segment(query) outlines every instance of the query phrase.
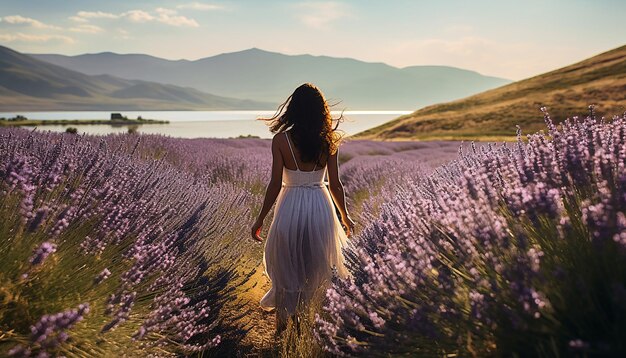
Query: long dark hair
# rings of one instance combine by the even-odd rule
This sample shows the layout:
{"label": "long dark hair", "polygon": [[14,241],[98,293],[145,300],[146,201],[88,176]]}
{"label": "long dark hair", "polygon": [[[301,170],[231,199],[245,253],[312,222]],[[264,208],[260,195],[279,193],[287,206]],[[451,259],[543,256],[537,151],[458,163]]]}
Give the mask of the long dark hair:
{"label": "long dark hair", "polygon": [[[338,119],[333,119],[329,111],[329,106],[322,93],[314,84],[306,83],[297,88],[287,100],[279,106],[274,116],[270,118],[261,118],[269,122],[271,133],[278,133],[291,130],[291,137],[300,154],[301,160],[305,162],[314,162],[319,165],[323,165],[331,154],[335,154],[342,136],[337,130],[338,125],[343,119],[343,113]],[[332,125],[333,120],[337,122],[335,126]]]}

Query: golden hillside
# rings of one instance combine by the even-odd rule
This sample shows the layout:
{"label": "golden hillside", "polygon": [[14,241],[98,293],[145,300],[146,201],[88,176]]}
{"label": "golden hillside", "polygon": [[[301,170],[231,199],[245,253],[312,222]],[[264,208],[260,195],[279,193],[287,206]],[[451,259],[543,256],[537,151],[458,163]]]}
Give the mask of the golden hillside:
{"label": "golden hillside", "polygon": [[558,122],[575,115],[587,115],[589,104],[597,104],[596,113],[609,116],[623,113],[626,109],[626,45],[618,48],[566,67],[455,101],[429,106],[379,126],[358,134],[354,137],[368,139],[489,139],[515,135],[515,125],[519,124],[526,134],[543,128],[544,123],[539,107],[546,106],[554,120]]}

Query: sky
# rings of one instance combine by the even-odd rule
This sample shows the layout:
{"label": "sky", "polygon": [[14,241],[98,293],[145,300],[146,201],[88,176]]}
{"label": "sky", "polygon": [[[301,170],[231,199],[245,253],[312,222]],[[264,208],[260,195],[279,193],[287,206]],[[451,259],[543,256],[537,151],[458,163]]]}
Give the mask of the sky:
{"label": "sky", "polygon": [[109,51],[119,53],[142,53],[169,59],[197,59],[227,52],[234,52],[254,47],[287,54],[306,54],[353,58],[370,62],[382,62],[398,67],[417,65],[448,65],[476,71],[483,74],[518,80],[571,64],[597,54],[626,44],[623,16],[626,12],[626,0],[496,0],[393,0],[289,1],[281,0],[199,1],[183,0],[176,1],[112,0],[103,1],[43,0],[0,0],[0,44],[24,53],[54,53],[71,55]]}

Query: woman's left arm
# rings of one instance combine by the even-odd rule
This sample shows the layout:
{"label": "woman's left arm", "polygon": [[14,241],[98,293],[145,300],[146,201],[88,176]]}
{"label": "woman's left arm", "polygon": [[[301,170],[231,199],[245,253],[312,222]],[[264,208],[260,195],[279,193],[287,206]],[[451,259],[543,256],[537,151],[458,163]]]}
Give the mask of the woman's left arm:
{"label": "woman's left arm", "polygon": [[282,174],[283,162],[278,143],[278,136],[274,136],[272,143],[272,165],[271,178],[266,190],[263,206],[255,223],[253,224],[251,232],[253,239],[258,241],[262,241],[259,235],[265,218],[269,212],[277,197],[280,192],[282,183]]}

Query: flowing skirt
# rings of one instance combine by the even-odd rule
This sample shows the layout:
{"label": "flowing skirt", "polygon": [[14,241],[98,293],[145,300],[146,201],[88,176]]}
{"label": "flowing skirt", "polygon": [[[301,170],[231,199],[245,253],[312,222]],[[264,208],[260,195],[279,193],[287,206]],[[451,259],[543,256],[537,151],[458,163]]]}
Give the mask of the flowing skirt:
{"label": "flowing skirt", "polygon": [[283,319],[295,313],[298,304],[308,302],[323,283],[331,278],[334,272],[341,277],[348,276],[342,249],[347,244],[347,237],[336,214],[329,191],[324,187],[284,187],[279,196],[265,246],[264,259],[265,272],[271,280],[272,286],[261,300],[260,305],[265,309],[276,308],[279,319]]}

